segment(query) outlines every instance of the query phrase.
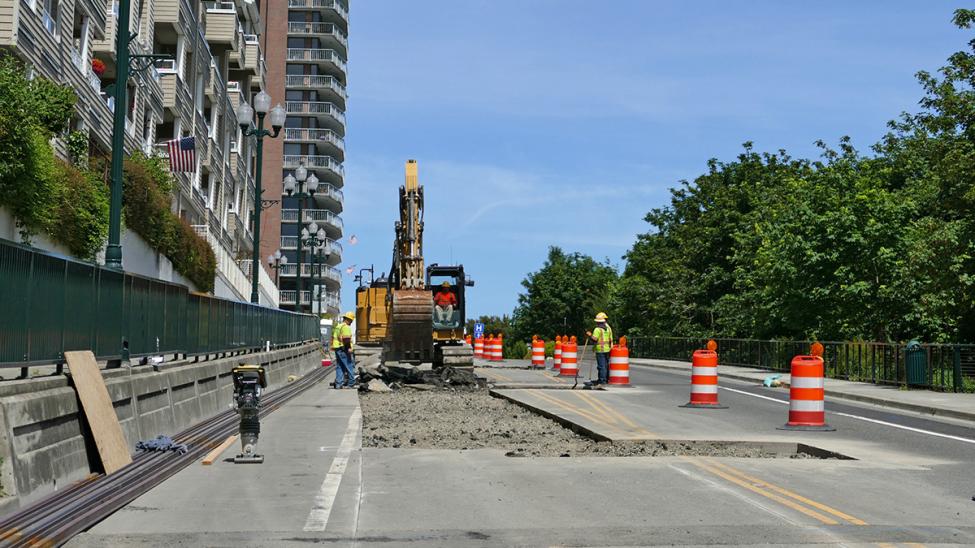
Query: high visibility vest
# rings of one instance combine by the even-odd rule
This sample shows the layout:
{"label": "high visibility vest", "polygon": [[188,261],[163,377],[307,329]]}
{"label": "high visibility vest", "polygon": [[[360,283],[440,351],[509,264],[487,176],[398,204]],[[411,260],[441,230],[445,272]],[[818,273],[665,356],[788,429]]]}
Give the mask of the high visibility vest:
{"label": "high visibility vest", "polygon": [[347,338],[351,338],[351,326],[342,321],[333,331],[332,336],[332,342],[331,349],[337,349],[343,347],[343,339]]}
{"label": "high visibility vest", "polygon": [[606,328],[597,327],[593,332],[593,337],[596,339],[595,352],[600,353],[606,353],[610,352],[612,345],[613,335],[611,327],[607,326]]}

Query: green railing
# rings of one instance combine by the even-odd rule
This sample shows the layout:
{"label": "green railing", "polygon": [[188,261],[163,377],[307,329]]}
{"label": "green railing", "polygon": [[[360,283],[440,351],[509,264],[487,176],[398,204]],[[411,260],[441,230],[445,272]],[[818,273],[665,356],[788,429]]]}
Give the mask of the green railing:
{"label": "green railing", "polygon": [[22,367],[63,362],[64,351],[91,349],[98,359],[115,360],[126,354],[132,357],[161,354],[199,354],[293,344],[319,339],[318,317],[192,293],[185,286],[113,270],[96,265],[58,256],[0,239],[0,367]]}
{"label": "green railing", "polygon": [[[943,391],[975,392],[975,344],[922,344],[916,348],[909,348],[907,343],[850,342],[820,341],[824,347],[825,373],[827,377],[855,381],[904,386],[913,386]],[[788,373],[793,356],[808,354],[812,341],[767,340],[716,338],[720,364],[753,367]],[[694,350],[705,348],[708,338],[658,337],[638,337],[628,341],[631,357],[689,361]]]}

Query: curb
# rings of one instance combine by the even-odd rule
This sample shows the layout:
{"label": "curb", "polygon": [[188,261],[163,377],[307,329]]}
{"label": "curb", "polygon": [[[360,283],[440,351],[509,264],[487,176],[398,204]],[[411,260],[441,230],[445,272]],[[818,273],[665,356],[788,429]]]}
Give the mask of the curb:
{"label": "curb", "polygon": [[[958,419],[975,422],[975,413],[945,409],[895,401],[887,399],[844,392],[838,392],[834,389],[825,389],[824,394],[833,398],[841,399],[914,412],[927,415]],[[675,366],[630,363],[633,367],[654,368],[672,371],[687,371],[687,368]],[[743,375],[731,373],[721,373],[720,377],[750,382],[760,382],[753,378]],[[789,383],[783,382],[782,387],[790,387]]]}
{"label": "curb", "polygon": [[499,393],[494,388],[488,392],[493,397],[499,398],[519,406],[539,415],[546,417],[579,434],[586,436],[596,441],[612,442],[613,439],[572,421],[560,415],[504,394]]}

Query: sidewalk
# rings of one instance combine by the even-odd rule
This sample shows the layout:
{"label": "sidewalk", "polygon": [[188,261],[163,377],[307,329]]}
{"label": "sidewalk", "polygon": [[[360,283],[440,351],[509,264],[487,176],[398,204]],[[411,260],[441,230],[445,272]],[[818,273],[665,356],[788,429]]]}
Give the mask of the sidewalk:
{"label": "sidewalk", "polygon": [[[825,383],[825,394],[830,397],[851,400],[932,415],[966,420],[975,421],[975,394],[938,392],[926,390],[903,390],[895,386],[855,382],[826,378]],[[785,386],[789,386],[790,377],[789,373],[781,373],[754,368],[722,365],[718,366],[719,377],[755,382],[759,384],[769,375],[778,375]],[[667,360],[630,358],[631,366],[647,366],[684,372],[689,375],[691,363]]]}

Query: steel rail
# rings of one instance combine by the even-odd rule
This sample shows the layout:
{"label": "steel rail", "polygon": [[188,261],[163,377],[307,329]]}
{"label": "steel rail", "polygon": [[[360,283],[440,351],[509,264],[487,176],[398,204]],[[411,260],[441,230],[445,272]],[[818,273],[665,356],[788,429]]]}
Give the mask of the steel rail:
{"label": "steel rail", "polygon": [[[112,475],[93,475],[74,483],[64,490],[50,495],[0,521],[0,546],[61,546],[75,535],[86,530],[198,459],[234,432],[238,424],[236,411],[228,410],[176,434],[173,440],[188,445],[187,453],[180,455],[169,453],[141,453],[128,465]],[[325,378],[334,367],[318,369],[295,382],[268,393],[262,404],[261,417],[265,416]]]}

